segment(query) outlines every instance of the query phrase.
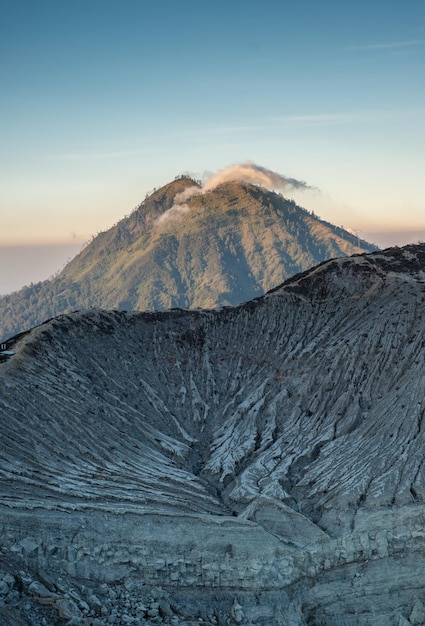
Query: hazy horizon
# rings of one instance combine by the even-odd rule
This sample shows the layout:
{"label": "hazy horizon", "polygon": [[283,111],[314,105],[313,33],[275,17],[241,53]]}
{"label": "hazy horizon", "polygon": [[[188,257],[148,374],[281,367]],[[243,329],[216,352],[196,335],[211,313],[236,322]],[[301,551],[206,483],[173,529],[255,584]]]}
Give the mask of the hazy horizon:
{"label": "hazy horizon", "polygon": [[[19,245],[0,245],[0,296],[9,294],[33,283],[46,280],[62,270],[64,266],[78,254],[86,242],[81,241],[73,243],[40,244],[34,245],[29,244]],[[361,238],[382,248],[394,246],[401,246],[425,240],[425,230],[421,231],[387,231],[363,233],[358,233]]]}
{"label": "hazy horizon", "polygon": [[0,295],[6,295],[31,284],[46,280],[62,269],[66,263],[77,255],[81,248],[82,243],[66,244],[57,244],[19,245],[0,246]]}

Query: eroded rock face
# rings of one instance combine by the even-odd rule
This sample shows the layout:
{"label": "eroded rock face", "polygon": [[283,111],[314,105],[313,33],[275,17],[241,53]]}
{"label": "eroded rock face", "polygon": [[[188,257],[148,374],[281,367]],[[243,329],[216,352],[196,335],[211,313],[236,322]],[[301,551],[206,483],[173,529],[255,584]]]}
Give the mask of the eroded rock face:
{"label": "eroded rock face", "polygon": [[[31,583],[16,590],[15,606],[40,584],[54,594],[36,572],[45,571],[54,582],[61,578],[67,582],[51,610],[71,611],[74,601],[74,622],[89,616],[111,624],[114,600],[96,606],[80,588],[106,585],[106,594],[120,592],[124,583],[136,590],[134,603],[146,608],[128,618],[169,622],[197,618],[207,623],[288,624],[380,624],[419,623],[425,602],[424,581],[425,529],[424,485],[425,331],[425,247],[410,246],[403,249],[331,261],[293,279],[262,298],[233,309],[142,314],[92,310],[59,317],[8,343],[15,354],[0,365],[1,453],[0,466],[2,563],[8,576],[21,569],[30,571]],[[79,601],[68,593],[79,584]],[[160,586],[162,599],[148,594]]]}

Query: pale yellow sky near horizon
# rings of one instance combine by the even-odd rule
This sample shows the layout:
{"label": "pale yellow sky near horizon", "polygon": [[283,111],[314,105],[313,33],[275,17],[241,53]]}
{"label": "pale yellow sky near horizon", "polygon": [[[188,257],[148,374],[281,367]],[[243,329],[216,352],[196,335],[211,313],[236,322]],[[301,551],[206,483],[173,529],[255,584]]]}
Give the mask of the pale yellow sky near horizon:
{"label": "pale yellow sky near horizon", "polygon": [[369,232],[424,231],[425,225],[423,174],[425,167],[425,99],[423,30],[425,3],[412,0],[394,3],[359,0],[355,3],[330,2],[244,4],[242,11],[239,3],[105,2],[60,3],[55,0],[25,3],[24,13],[20,2],[2,3],[1,72],[2,79],[0,164],[0,245],[81,243],[113,225],[142,201],[146,193],[188,171],[202,180],[205,173],[249,161],[321,190],[316,196],[302,192],[294,200],[327,221],[367,236]]}
{"label": "pale yellow sky near horizon", "polygon": [[[100,190],[98,182],[89,189],[77,187],[71,191],[53,190],[47,195],[43,186],[38,190],[35,184],[30,205],[28,205],[28,189],[18,190],[14,195],[10,192],[7,208],[0,213],[0,246],[82,245],[98,233],[108,229],[127,215],[155,188],[154,184],[145,192],[141,192],[141,188],[147,188],[146,181],[138,182],[133,178],[130,185],[124,185],[122,180],[103,184]],[[400,209],[399,190],[397,198],[388,201],[388,209],[374,207],[373,189],[369,195],[363,190],[348,203],[336,185],[336,192],[340,192],[339,198],[320,190],[291,190],[283,195],[294,199],[300,206],[315,212],[317,216],[331,223],[359,233],[362,238],[368,240],[367,233],[377,234],[375,242],[379,245],[409,243],[417,230],[419,240],[425,229],[425,209],[420,209],[421,202],[417,195],[406,200],[406,209]],[[174,177],[165,182],[160,181],[156,188],[171,181]],[[197,173],[191,173],[193,177],[198,178]],[[315,182],[307,180],[308,185]]]}

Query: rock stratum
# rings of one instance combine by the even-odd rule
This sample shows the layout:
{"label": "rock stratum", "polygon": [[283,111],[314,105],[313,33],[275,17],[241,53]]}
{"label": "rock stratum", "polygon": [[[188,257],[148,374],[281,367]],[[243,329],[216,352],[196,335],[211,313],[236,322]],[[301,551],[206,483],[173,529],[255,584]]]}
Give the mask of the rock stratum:
{"label": "rock stratum", "polygon": [[0,363],[0,401],[1,423],[0,474],[1,509],[0,618],[7,624],[124,624],[177,623],[285,625],[403,625],[425,623],[425,425],[425,245],[419,245],[328,261],[293,278],[264,296],[233,309],[144,313],[92,310],[63,315],[6,342],[13,354]]}

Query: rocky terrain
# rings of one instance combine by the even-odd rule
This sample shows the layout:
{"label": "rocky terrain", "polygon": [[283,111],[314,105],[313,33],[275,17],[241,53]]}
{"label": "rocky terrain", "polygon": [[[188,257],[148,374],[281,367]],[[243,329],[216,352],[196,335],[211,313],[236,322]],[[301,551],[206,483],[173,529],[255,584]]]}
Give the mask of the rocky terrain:
{"label": "rocky terrain", "polygon": [[425,623],[425,467],[425,245],[419,245],[328,261],[289,280],[264,296],[232,309],[143,313],[93,310],[62,315],[5,342],[9,354],[0,365],[1,442],[0,447],[0,625],[204,624],[394,626]]}
{"label": "rocky terrain", "polygon": [[[330,258],[378,249],[340,227],[327,223],[279,194],[253,184],[228,181],[202,194],[198,183],[187,177],[182,177],[154,192],[129,215],[107,231],[99,233],[63,270],[49,280],[30,285],[14,293],[0,297],[0,340],[39,324],[49,318],[78,309],[96,307],[120,310],[165,310],[173,307],[192,308],[214,308],[226,305],[236,305],[262,295],[291,276]],[[178,199],[192,193],[181,205]]]}

